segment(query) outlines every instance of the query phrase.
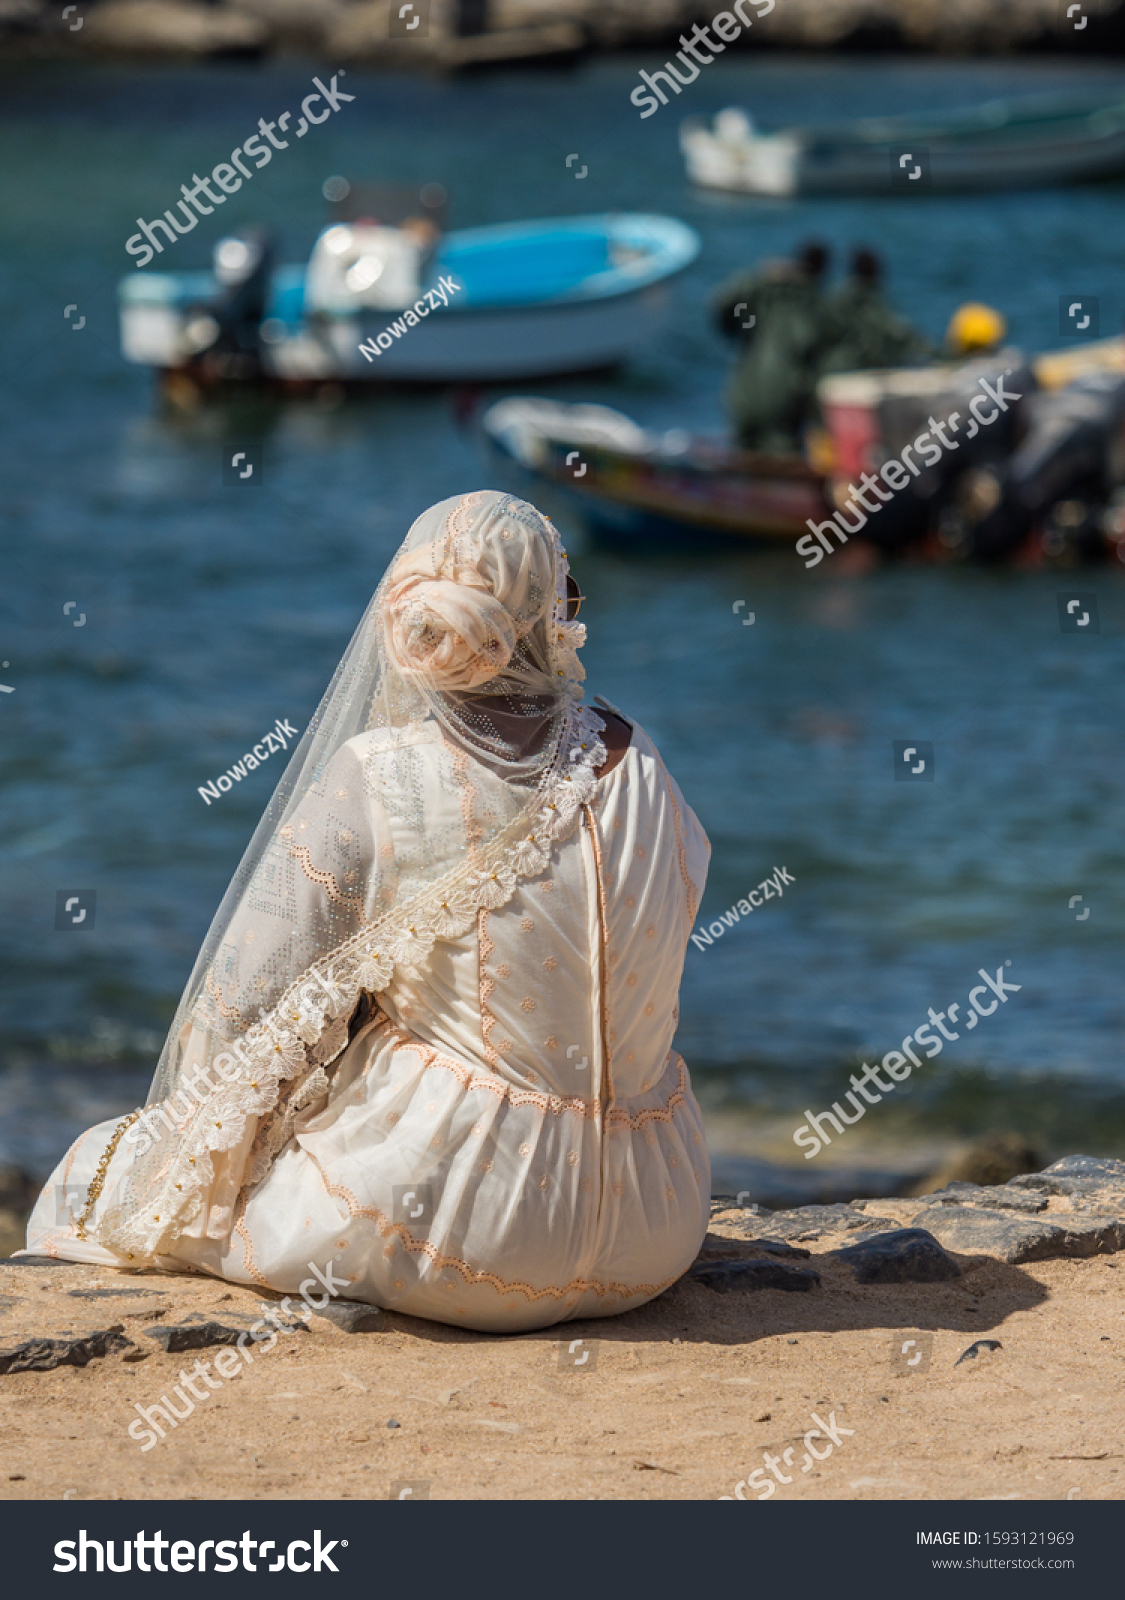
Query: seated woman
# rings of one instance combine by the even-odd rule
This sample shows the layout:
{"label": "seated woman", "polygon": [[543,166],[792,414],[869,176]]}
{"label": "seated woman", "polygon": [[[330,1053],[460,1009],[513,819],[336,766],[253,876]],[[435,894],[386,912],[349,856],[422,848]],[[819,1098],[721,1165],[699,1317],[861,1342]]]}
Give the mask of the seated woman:
{"label": "seated woman", "polygon": [[555,528],[529,504],[489,490],[442,502],[418,519],[384,577],[218,911],[170,1032],[145,1110],[83,1134],[53,1174],[30,1221],[27,1250],[84,1262],[198,1272],[291,1293],[317,1270],[341,1296],[456,1325],[504,1332],[628,1310],[659,1294],[688,1268],[705,1233],[711,1182],[699,1111],[673,1040],[683,956],[705,880],[709,843],[648,738],[613,712],[581,705],[577,596]]}

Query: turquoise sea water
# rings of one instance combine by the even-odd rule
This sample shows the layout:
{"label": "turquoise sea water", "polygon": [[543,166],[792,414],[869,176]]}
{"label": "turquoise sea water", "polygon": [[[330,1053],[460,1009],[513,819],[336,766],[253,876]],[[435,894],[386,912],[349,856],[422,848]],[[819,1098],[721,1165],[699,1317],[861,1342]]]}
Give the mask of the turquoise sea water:
{"label": "turquoise sea water", "polygon": [[[254,128],[306,94],[317,63],[195,67],[38,64],[0,67],[0,460],[0,700],[2,918],[0,922],[0,1155],[42,1169],[86,1122],[135,1105],[208,922],[279,772],[277,756],[209,808],[197,794],[280,718],[307,721],[392,550],[426,504],[489,481],[473,438],[459,431],[449,394],[384,392],[356,402],[231,403],[173,415],[118,353],[114,292],[137,215],[153,218]],[[655,738],[715,845],[702,922],[715,920],[779,866],[796,881],[686,961],[680,1045],[711,1097],[750,1109],[821,1105],[838,1095],[856,1057],[883,1052],[1008,959],[1021,992],[924,1070],[902,1101],[949,1128],[1016,1123],[1043,1137],[1125,1152],[1122,971],[1122,696],[1125,569],[1087,569],[1072,584],[1099,597],[1101,634],[1061,636],[1055,598],[1067,575],[899,567],[855,577],[776,554],[629,560],[586,549],[574,533],[575,568],[587,596],[589,687],[619,705]],[[618,375],[523,386],[523,391],[607,402],[656,427],[719,428],[727,352],[701,308],[725,274],[814,234],[884,252],[897,305],[935,338],[963,298],[1000,304],[1027,349],[1056,344],[1060,294],[1099,295],[1103,334],[1125,317],[1123,185],[1032,194],[788,203],[709,197],[688,188],[675,141],[679,116],[742,102],[765,124],[959,105],[988,95],[1122,78],[1094,66],[761,58],[710,67],[676,105],[641,123],[627,99],[643,57],[445,82],[348,70],[354,102],[278,156],[230,201],[222,222],[259,219],[282,232],[286,260],[303,260],[322,221],[327,175],[445,185],[453,226],[609,209],[661,210],[691,221],[705,241],[660,343]],[[266,452],[261,488],[223,488],[219,455],[229,438],[250,438]],[[893,782],[892,740],[934,743],[935,783]],[[93,928],[55,931],[56,892],[97,890]],[[201,225],[163,258],[182,268],[205,265],[214,234]]]}

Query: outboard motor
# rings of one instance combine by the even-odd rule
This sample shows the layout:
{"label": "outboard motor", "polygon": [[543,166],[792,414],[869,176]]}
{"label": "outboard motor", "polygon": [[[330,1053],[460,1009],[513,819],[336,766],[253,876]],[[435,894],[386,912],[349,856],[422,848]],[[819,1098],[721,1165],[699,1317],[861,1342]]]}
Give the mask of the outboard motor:
{"label": "outboard motor", "polygon": [[197,347],[196,357],[210,376],[232,379],[253,379],[261,371],[261,326],[264,318],[275,254],[274,240],[265,230],[248,227],[225,235],[214,245],[214,273],[221,291],[211,300],[196,307],[187,330]]}
{"label": "outboard motor", "polygon": [[[954,433],[956,449],[945,451],[931,474],[930,532],[934,530],[950,555],[991,561],[1012,554],[1027,537],[1029,526],[1019,519],[1002,519],[982,530],[1003,499],[1002,483],[1007,465],[1026,433],[1039,388],[1033,369],[1020,352],[1010,348],[996,355],[979,357],[960,366],[946,404],[937,414],[959,419]],[[989,398],[985,383],[1006,397],[1004,410]],[[928,477],[923,473],[918,485],[924,493]]]}
{"label": "outboard motor", "polygon": [[[888,553],[899,552],[937,532],[948,550],[970,554],[962,509],[966,488],[999,473],[1026,429],[1026,403],[1037,387],[1035,376],[1018,350],[1008,350],[959,364],[836,375],[823,379],[817,389],[836,449],[837,504],[842,490],[857,482],[863,468],[878,474],[886,463],[899,461],[902,486],[869,518],[861,536]],[[982,379],[1013,397],[1003,409],[988,400]],[[998,492],[984,496],[989,509],[1001,498]]]}
{"label": "outboard motor", "polygon": [[1104,549],[1098,517],[1113,487],[1111,467],[1125,422],[1125,376],[1108,371],[1083,375],[1065,389],[1042,391],[1030,397],[1026,410],[1027,428],[1023,438],[997,476],[995,503],[970,530],[972,553],[982,560],[1002,559],[1038,526],[1057,543],[1060,539],[1073,545],[1073,554],[1090,558]]}

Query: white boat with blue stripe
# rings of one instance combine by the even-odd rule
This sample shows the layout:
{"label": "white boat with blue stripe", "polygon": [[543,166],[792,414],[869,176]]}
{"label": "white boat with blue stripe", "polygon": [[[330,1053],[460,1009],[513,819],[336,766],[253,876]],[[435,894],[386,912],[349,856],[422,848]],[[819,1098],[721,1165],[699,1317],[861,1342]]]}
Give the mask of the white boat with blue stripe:
{"label": "white boat with blue stripe", "polygon": [[248,235],[230,237],[217,244],[215,272],[134,272],[120,286],[122,344],[127,360],[169,370],[187,370],[203,380],[262,377],[284,381],[502,381],[607,368],[625,361],[657,339],[668,315],[671,283],[699,254],[700,238],[686,223],[660,215],[614,213],[452,230],[432,244],[405,229],[368,222],[338,222],[321,232],[307,266],[271,266],[268,245]]}

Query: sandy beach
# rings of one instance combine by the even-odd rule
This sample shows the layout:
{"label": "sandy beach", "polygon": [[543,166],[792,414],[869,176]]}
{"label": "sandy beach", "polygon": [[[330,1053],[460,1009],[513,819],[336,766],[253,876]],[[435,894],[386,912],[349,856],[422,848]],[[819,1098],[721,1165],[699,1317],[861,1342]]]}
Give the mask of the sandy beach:
{"label": "sandy beach", "polygon": [[[216,1378],[184,1420],[145,1450],[136,1406],[151,1408],[216,1348],[166,1354],[144,1330],[159,1326],[250,1328],[270,1297],[208,1279],[150,1272],[137,1275],[36,1259],[0,1265],[1,1360],[30,1339],[68,1339],[110,1329],[109,1354],[52,1370],[7,1371],[0,1379],[3,1496],[10,1499],[382,1499],[633,1499],[1058,1500],[1120,1499],[1125,1478],[1125,1303],[1119,1242],[1125,1230],[1106,1207],[1107,1187],[1055,1194],[1026,1180],[942,1203],[906,1198],[756,1217],[720,1199],[695,1272],[641,1311],[510,1338],[475,1334],[382,1312],[373,1331],[347,1333],[319,1314],[266,1348],[230,1382]],[[923,1207],[936,1218],[926,1251],[957,1274],[942,1281],[862,1282],[863,1268],[838,1252],[857,1241],[898,1240]],[[949,1267],[932,1237],[1001,1226],[1008,1242],[987,1249],[948,1249]],[[787,1280],[784,1288],[737,1286],[760,1272]],[[1054,1249],[1088,1253],[1006,1261]]]}

